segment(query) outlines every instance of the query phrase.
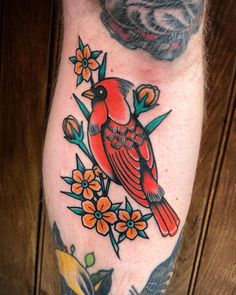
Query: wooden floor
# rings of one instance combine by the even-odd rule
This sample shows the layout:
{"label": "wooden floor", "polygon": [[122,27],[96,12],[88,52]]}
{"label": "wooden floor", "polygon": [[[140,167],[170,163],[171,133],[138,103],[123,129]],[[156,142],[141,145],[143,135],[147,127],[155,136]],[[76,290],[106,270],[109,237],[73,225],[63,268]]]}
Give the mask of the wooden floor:
{"label": "wooden floor", "polygon": [[[60,293],[57,279],[52,241],[42,199],[42,193],[40,175],[43,138],[49,104],[50,93],[55,75],[55,65],[57,49],[57,42],[60,31],[57,3],[52,0],[31,1],[27,0],[0,1],[0,61],[1,65],[0,78],[0,96],[1,100],[0,113],[1,169],[0,210],[0,295],[14,294],[27,295],[37,294],[46,295],[56,295]],[[236,295],[236,143],[235,80],[236,58],[235,54],[236,48],[235,28],[236,12],[234,0],[216,0],[211,2],[207,41],[208,77],[205,105],[206,110],[200,155],[192,202],[185,231],[183,243],[172,282],[167,295]]]}

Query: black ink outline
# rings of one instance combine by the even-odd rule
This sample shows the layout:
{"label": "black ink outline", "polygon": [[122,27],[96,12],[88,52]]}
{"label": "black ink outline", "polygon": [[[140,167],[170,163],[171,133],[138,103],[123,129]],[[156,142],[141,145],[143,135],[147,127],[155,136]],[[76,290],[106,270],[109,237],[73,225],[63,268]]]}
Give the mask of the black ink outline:
{"label": "black ink outline", "polygon": [[[149,52],[155,58],[160,60],[173,61],[183,53],[186,49],[191,36],[197,32],[200,26],[202,16],[204,7],[204,0],[185,1],[183,0],[161,0],[155,1],[137,0],[130,4],[128,0],[117,1],[112,5],[109,0],[100,0],[102,10],[100,18],[112,37],[129,49],[133,50],[140,49]],[[161,13],[162,18],[156,18]]]}

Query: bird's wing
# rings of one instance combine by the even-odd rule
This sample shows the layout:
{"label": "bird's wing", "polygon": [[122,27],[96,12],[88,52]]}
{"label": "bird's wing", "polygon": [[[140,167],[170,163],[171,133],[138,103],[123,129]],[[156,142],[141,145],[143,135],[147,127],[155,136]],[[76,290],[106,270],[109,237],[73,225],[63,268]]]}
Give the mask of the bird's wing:
{"label": "bird's wing", "polygon": [[148,205],[142,185],[142,175],[143,169],[147,169],[151,172],[153,177],[157,178],[156,167],[151,144],[141,124],[133,119],[126,125],[119,125],[112,121],[110,121],[102,131],[105,150],[111,166],[120,182],[129,194],[138,202],[144,206],[148,206]]}
{"label": "bird's wing", "polygon": [[116,178],[113,170],[107,158],[107,156],[105,150],[103,139],[100,130],[99,132],[92,134],[89,132],[88,136],[90,149],[96,161],[102,170],[114,181],[119,183]]}

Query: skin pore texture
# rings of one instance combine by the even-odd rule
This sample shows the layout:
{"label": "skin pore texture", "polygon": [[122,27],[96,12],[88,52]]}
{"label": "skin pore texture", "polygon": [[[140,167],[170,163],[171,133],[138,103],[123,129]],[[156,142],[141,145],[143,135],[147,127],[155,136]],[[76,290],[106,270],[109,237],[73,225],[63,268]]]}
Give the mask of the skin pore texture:
{"label": "skin pore texture", "polygon": [[63,294],[112,295],[153,295],[165,293],[172,274],[180,243],[182,229],[185,222],[191,198],[201,134],[203,95],[203,36],[202,29],[203,1],[113,1],[71,0],[64,2],[64,35],[59,73],[46,133],[43,164],[44,188],[48,215],[52,224]]}

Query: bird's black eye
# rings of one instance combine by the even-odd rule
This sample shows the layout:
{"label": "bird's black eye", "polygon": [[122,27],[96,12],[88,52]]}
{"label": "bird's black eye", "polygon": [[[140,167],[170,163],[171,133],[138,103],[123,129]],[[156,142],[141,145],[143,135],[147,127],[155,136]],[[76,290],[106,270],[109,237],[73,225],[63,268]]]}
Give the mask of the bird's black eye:
{"label": "bird's black eye", "polygon": [[99,100],[105,100],[107,96],[107,92],[105,88],[102,86],[98,86],[95,90],[95,97]]}

